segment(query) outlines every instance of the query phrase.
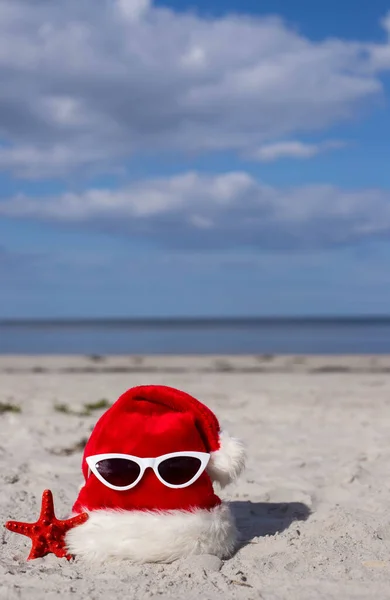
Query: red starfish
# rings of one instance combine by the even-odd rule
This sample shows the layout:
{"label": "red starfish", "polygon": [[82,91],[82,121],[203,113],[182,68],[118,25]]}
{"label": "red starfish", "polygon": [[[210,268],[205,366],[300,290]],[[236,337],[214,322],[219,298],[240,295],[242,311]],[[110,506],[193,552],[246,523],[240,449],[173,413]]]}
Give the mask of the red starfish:
{"label": "red starfish", "polygon": [[28,523],[13,521],[8,521],[4,526],[9,530],[30,537],[32,541],[32,547],[27,560],[35,559],[46,555],[52,553],[61,558],[65,557],[69,560],[73,557],[67,553],[65,542],[65,534],[72,528],[85,522],[89,518],[86,512],[66,520],[59,520],[55,517],[53,497],[51,490],[44,490],[42,497],[42,505],[39,519],[34,523]]}

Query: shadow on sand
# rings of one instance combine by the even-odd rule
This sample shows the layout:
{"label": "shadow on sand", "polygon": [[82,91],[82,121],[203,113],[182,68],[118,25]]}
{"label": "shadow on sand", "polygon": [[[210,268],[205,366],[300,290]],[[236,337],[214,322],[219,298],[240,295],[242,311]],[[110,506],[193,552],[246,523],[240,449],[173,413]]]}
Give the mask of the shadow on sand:
{"label": "shadow on sand", "polygon": [[298,502],[273,503],[261,502],[239,501],[231,501],[230,506],[236,520],[237,527],[240,533],[241,542],[240,547],[247,545],[254,538],[279,533],[289,528],[292,523],[307,520],[311,513],[310,509],[306,504]]}

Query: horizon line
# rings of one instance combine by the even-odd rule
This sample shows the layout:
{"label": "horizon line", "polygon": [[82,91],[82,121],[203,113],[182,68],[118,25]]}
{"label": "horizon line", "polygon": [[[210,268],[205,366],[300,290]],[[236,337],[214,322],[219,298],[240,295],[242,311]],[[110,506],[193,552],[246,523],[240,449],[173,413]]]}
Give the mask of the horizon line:
{"label": "horizon line", "polygon": [[283,323],[359,323],[366,322],[377,323],[390,321],[390,315],[327,315],[298,315],[224,316],[182,316],[124,317],[62,317],[40,318],[0,318],[0,326],[61,326],[100,325],[104,324],[111,325],[132,325],[136,326],[149,325],[203,325],[215,325]]}

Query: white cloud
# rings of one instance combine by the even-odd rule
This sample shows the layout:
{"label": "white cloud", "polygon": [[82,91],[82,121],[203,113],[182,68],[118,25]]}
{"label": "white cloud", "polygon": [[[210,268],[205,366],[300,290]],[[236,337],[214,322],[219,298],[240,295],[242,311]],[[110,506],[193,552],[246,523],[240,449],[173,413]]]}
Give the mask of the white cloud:
{"label": "white cloud", "polygon": [[102,231],[144,238],[166,247],[208,249],[260,248],[301,250],[305,248],[324,248],[387,236],[390,232],[390,192],[378,190],[345,190],[329,185],[313,185],[283,189],[265,185],[244,172],[234,172],[211,176],[191,172],[186,174],[169,178],[135,182],[124,189],[112,190],[92,189],[81,194],[67,193],[54,197],[37,199],[20,196],[0,202],[0,215],[17,218],[30,218],[71,224],[76,223]]}
{"label": "white cloud", "polygon": [[[356,113],[360,106],[382,92],[381,72],[390,68],[390,39],[375,44],[342,40],[310,41],[279,19],[233,15],[213,18],[180,13],[154,6],[147,0],[103,0],[75,0],[56,2],[49,0],[0,0],[0,168],[22,177],[61,175],[78,169],[93,168],[105,169],[136,154],[143,156],[172,152],[214,152],[228,150],[247,156],[265,145],[327,127]],[[388,17],[381,25],[389,32]]]}
{"label": "white cloud", "polygon": [[121,15],[130,20],[135,21],[143,17],[150,8],[151,5],[149,0],[117,0],[117,7]]}
{"label": "white cloud", "polygon": [[371,64],[374,69],[377,70],[385,69],[385,70],[389,69],[390,61],[390,11],[381,21],[381,25],[387,35],[387,39],[385,44],[371,45],[369,49]]}
{"label": "white cloud", "polygon": [[25,144],[12,147],[0,146],[0,169],[11,170],[15,172],[21,177],[33,179],[57,176],[61,177],[72,171],[87,168],[91,171],[103,163],[106,171],[114,171],[114,159],[118,154],[118,147],[105,147],[101,145],[88,147],[81,145],[76,149],[70,144],[54,142],[50,145],[39,146],[32,144]]}
{"label": "white cloud", "polygon": [[327,150],[343,147],[344,143],[340,141],[330,141],[311,144],[298,141],[285,141],[283,142],[277,142],[260,146],[252,155],[253,159],[265,162],[270,162],[285,158],[306,159],[311,158]]}

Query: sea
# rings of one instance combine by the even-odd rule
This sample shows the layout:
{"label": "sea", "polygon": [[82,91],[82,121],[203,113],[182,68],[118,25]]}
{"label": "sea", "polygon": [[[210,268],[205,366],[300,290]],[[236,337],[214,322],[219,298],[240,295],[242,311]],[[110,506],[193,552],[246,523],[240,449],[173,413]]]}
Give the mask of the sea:
{"label": "sea", "polygon": [[0,321],[0,354],[32,355],[47,354],[83,354],[90,355],[153,354],[157,355],[172,354],[178,355],[209,354],[390,354],[390,317],[355,318],[272,318],[198,319],[127,319],[24,321]]}

